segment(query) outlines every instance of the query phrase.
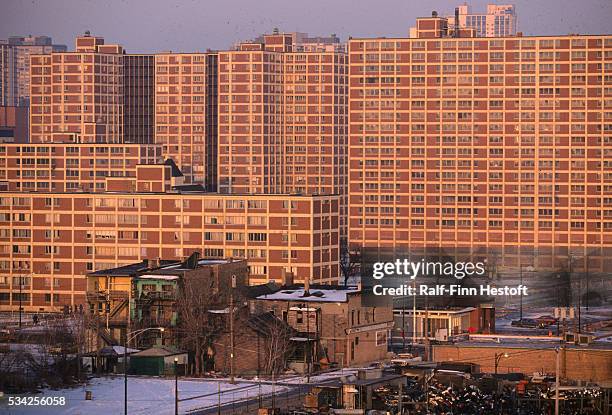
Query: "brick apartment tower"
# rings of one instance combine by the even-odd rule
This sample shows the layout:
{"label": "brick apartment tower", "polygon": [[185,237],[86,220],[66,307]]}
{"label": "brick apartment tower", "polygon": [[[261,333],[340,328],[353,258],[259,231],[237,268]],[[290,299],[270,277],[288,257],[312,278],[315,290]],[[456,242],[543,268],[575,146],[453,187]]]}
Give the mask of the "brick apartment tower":
{"label": "brick apartment tower", "polygon": [[191,182],[206,183],[205,163],[206,159],[206,137],[207,73],[207,55],[203,53],[192,53],[188,54],[174,53],[163,53],[155,55],[155,82],[156,86],[155,101],[155,142],[163,145],[164,155],[173,159]]}
{"label": "brick apartment tower", "polygon": [[30,116],[31,142],[64,142],[68,141],[84,143],[116,143],[123,142],[123,48],[118,45],[105,45],[102,38],[92,36],[87,33],[76,38],[76,51],[70,52],[45,54],[31,56],[31,112]]}
{"label": "brick apartment tower", "polygon": [[462,249],[473,256],[502,255],[507,266],[516,267],[529,265],[559,269],[574,261],[584,268],[588,262],[591,270],[612,270],[612,115],[612,36],[573,36],[482,38],[448,37],[446,18],[433,17],[418,20],[418,38],[353,39],[349,41],[350,76],[349,99],[349,242],[356,247],[400,247],[420,252],[428,248],[450,252]]}
{"label": "brick apartment tower", "polygon": [[[342,194],[342,210],[346,205],[346,173],[347,113],[347,57],[343,46],[334,38],[307,38],[304,34],[287,33],[266,35],[252,42],[239,44],[236,50],[219,52],[219,193],[252,193],[257,192],[319,194]],[[346,230],[344,220],[341,229]]]}

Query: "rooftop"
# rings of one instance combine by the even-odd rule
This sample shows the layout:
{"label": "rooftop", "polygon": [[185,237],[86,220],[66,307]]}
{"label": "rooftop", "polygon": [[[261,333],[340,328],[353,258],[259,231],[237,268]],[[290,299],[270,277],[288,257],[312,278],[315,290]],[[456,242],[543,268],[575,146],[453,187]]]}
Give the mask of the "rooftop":
{"label": "rooftop", "polygon": [[261,300],[293,301],[308,302],[334,302],[339,303],[348,301],[348,296],[360,292],[359,287],[351,286],[346,287],[342,286],[322,285],[311,285],[307,292],[303,286],[296,285],[280,287],[276,292],[263,294],[255,298]]}
{"label": "rooftop", "polygon": [[164,357],[176,355],[186,353],[175,348],[168,346],[157,346],[132,354],[131,357]]}
{"label": "rooftop", "polygon": [[225,264],[243,260],[231,259],[199,259],[199,252],[195,252],[183,262],[175,260],[159,260],[159,264],[155,264],[154,260],[144,260],[140,262],[119,267],[96,271],[86,274],[89,276],[121,276],[155,279],[177,279],[177,275],[182,275],[183,272],[192,270],[201,267]]}

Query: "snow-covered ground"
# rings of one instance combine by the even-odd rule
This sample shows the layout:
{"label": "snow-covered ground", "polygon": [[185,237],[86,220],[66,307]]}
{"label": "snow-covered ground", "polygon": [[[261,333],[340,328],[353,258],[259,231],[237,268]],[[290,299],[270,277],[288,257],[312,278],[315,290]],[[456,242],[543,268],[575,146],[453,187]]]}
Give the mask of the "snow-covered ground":
{"label": "snow-covered ground", "polygon": [[[65,406],[49,406],[9,407],[7,397],[0,400],[0,413],[13,414],[34,414],[93,415],[119,414],[123,412],[124,404],[124,377],[93,378],[87,385],[74,388],[58,390],[45,390],[39,394],[27,396],[50,397],[66,397]],[[273,383],[269,381],[256,382],[258,381],[240,379],[234,384],[229,383],[228,379],[201,379],[179,380],[179,399],[198,397],[179,403],[179,413],[184,414],[197,409],[216,407],[219,402],[219,389],[221,393],[221,405],[256,398],[260,392],[263,396],[282,393],[306,382],[306,378],[302,376],[284,376]],[[133,414],[174,414],[174,378],[140,377],[130,376],[128,380],[128,413]],[[346,369],[310,376],[310,383],[323,382],[356,373],[356,369]],[[85,390],[92,390],[93,400],[85,400]]]}
{"label": "snow-covered ground", "polygon": [[[0,413],[13,414],[30,414],[101,415],[123,413],[124,403],[124,379],[120,377],[93,378],[88,385],[70,389],[54,390],[47,390],[32,396],[47,397],[57,396],[66,398],[66,404],[62,406],[8,406],[7,396],[0,402]],[[179,399],[199,396],[195,399],[180,402],[179,409],[181,414],[197,409],[218,406],[220,388],[222,404],[255,398],[258,394],[260,386],[257,382],[242,381],[232,384],[225,379],[216,380],[206,379],[196,380],[179,380]],[[128,382],[128,414],[174,414],[174,379],[164,378],[129,377]],[[261,395],[285,392],[288,386],[261,383]],[[93,400],[85,400],[85,390],[92,390]]]}

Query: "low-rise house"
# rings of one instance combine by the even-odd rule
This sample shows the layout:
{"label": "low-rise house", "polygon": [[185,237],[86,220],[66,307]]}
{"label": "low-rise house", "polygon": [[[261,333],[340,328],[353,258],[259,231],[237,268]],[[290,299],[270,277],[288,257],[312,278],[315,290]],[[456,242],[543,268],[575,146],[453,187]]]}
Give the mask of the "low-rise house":
{"label": "low-rise house", "polygon": [[[344,367],[362,364],[387,358],[389,333],[393,326],[393,312],[391,302],[386,306],[376,307],[363,306],[362,301],[363,293],[358,286],[348,287],[329,285],[299,285],[291,284],[280,287],[267,287],[265,292],[251,297],[250,304],[251,314],[269,312],[285,322],[297,332],[291,339],[296,343],[295,352],[291,358],[291,367],[298,371],[305,371],[332,366]],[[253,288],[261,292],[261,288]]]}

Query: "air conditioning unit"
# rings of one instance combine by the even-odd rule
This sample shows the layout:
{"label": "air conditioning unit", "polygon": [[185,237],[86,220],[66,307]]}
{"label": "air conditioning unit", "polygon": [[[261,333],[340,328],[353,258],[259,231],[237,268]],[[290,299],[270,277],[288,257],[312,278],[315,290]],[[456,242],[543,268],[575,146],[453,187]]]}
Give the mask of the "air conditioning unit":
{"label": "air conditioning unit", "polygon": [[448,341],[448,330],[446,329],[438,329],[436,332],[435,338],[438,342],[439,341],[445,342]]}
{"label": "air conditioning unit", "polygon": [[571,343],[579,345],[587,345],[591,343],[592,343],[594,336],[589,334],[573,333],[566,333],[565,335],[565,339],[564,339],[566,343]]}

